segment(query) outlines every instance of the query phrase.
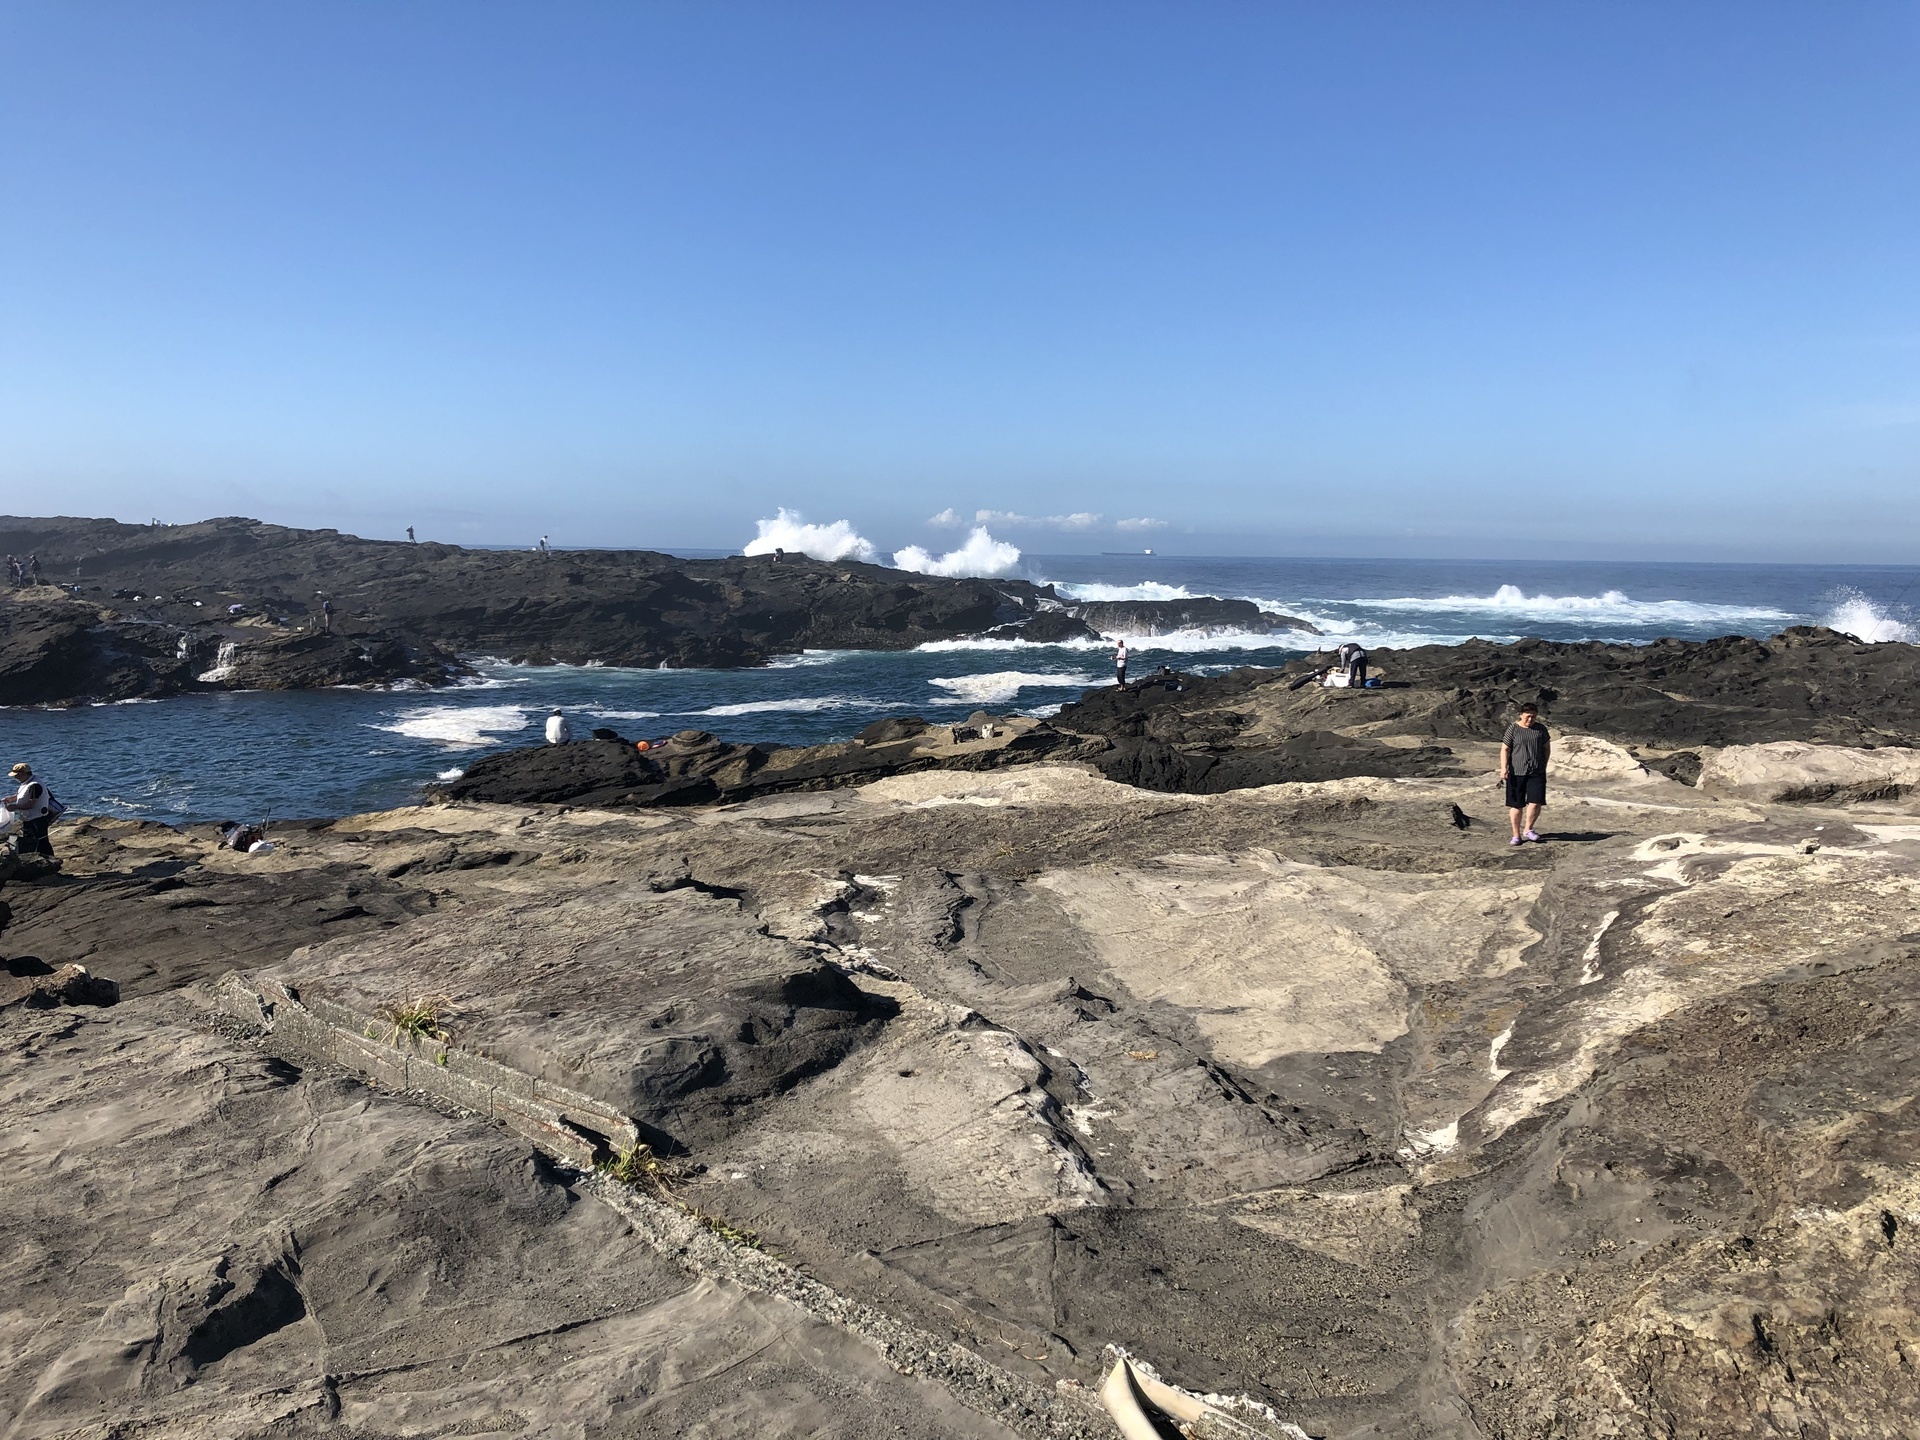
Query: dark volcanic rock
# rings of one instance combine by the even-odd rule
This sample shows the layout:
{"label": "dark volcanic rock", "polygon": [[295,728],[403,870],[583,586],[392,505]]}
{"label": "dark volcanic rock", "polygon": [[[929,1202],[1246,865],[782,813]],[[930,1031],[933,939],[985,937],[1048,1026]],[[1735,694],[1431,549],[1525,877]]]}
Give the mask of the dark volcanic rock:
{"label": "dark volcanic rock", "polygon": [[1093,761],[1107,778],[1147,789],[1178,793],[1207,794],[1271,784],[1329,780],[1368,775],[1419,777],[1451,776],[1465,773],[1449,747],[1432,745],[1411,749],[1388,747],[1327,732],[1309,732],[1269,746],[1242,749],[1228,748],[1184,749],[1154,738],[1122,739]]}
{"label": "dark volcanic rock", "polygon": [[979,734],[983,726],[931,727],[916,716],[877,721],[852,742],[803,747],[782,747],[725,742],[705,731],[685,730],[643,753],[625,740],[595,740],[516,749],[480,758],[458,779],[434,787],[434,794],[446,799],[518,804],[563,802],[601,808],[655,807],[743,800],[761,794],[829,789],[927,769],[983,770],[1047,759],[1080,758],[1106,749],[1105,743],[1062,734],[1046,723],[1026,717],[974,717],[996,730],[990,739]]}
{"label": "dark volcanic rock", "polygon": [[[411,677],[431,683],[454,653],[499,655],[516,661],[738,667],[809,647],[897,649],[1029,623],[1056,597],[1029,582],[929,577],[856,562],[823,563],[801,556],[685,560],[647,551],[472,551],[449,545],[384,542],[233,518],[154,528],[102,520],[0,518],[0,548],[38,557],[86,609],[30,615],[3,601],[31,598],[58,606],[60,590],[0,593],[0,704],[172,693],[191,686],[191,675],[219,668],[218,643],[239,640],[247,655],[221,683],[309,685]],[[309,643],[324,599],[334,605],[332,646]],[[133,633],[83,639],[89,627],[143,625],[150,642],[136,645]],[[163,674],[169,654],[182,663]]]}
{"label": "dark volcanic rock", "polygon": [[1495,736],[1518,702],[1536,698],[1559,724],[1617,741],[1673,748],[1759,743],[1790,739],[1842,744],[1920,742],[1920,647],[1894,643],[1869,645],[1827,628],[1795,627],[1765,641],[1732,636],[1703,642],[1664,640],[1641,646],[1523,641],[1509,646],[1481,642],[1376,653],[1376,662],[1396,680],[1428,691],[1447,687],[1456,693],[1436,718],[1439,734]]}
{"label": "dark volcanic rock", "polygon": [[[1504,645],[1479,641],[1373,654],[1384,687],[1350,692],[1303,684],[1325,660],[1309,659],[1279,670],[1243,669],[1220,677],[1160,676],[1125,691],[1113,686],[1091,691],[1053,717],[1057,728],[1118,739],[1150,735],[1175,746],[1270,745],[1290,735],[1365,726],[1370,734],[1495,741],[1522,701],[1537,700],[1550,724],[1624,743],[1674,751],[1791,739],[1848,745],[1920,745],[1920,648],[1902,644],[1866,644],[1829,630],[1798,626],[1767,641],[1730,637],[1703,642],[1665,640],[1642,646],[1525,641]],[[1680,752],[1655,765],[1689,784],[1698,773],[1700,757]]]}
{"label": "dark volcanic rock", "polygon": [[[461,777],[440,787],[446,798],[516,803],[569,802],[593,806],[640,806],[708,803],[720,798],[720,789],[706,774],[687,770],[687,748],[675,751],[673,758],[681,762],[679,775],[669,773],[666,749],[644,754],[625,740],[592,740],[556,746],[528,747],[477,759]],[[758,755],[753,746],[732,747],[744,757]]]}
{"label": "dark volcanic rock", "polygon": [[96,606],[54,599],[0,605],[0,704],[61,704],[77,698],[119,699],[150,694],[174,693],[192,687],[193,668],[190,656],[183,656],[175,633],[150,623],[109,623]]}
{"label": "dark volcanic rock", "polygon": [[78,601],[54,599],[7,603],[0,598],[0,704],[55,705],[233,689],[299,689],[408,681],[437,686],[471,670],[445,648],[378,629],[321,633],[302,629],[204,624],[188,625],[115,617],[111,610]]}
{"label": "dark volcanic rock", "polygon": [[1064,609],[1050,609],[1042,611],[1023,621],[996,627],[986,633],[989,638],[1019,640],[1031,643],[1057,643],[1076,640],[1099,640],[1101,635],[1085,621]]}

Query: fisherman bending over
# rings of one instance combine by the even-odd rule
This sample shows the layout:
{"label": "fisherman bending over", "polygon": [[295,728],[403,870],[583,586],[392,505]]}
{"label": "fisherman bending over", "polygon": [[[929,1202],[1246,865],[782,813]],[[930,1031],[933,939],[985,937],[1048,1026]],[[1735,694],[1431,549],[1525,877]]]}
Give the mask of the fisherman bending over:
{"label": "fisherman bending over", "polygon": [[1365,688],[1368,666],[1367,652],[1357,643],[1350,641],[1340,645],[1337,653],[1340,666],[1347,676],[1347,683],[1350,688]]}

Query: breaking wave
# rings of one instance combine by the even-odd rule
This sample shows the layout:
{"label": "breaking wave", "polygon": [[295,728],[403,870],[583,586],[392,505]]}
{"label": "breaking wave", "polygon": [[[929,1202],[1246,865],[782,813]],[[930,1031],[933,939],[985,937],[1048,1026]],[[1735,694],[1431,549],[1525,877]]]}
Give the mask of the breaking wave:
{"label": "breaking wave", "polygon": [[1097,583],[1055,583],[1056,592],[1072,600],[1087,603],[1106,602],[1184,600],[1203,598],[1183,586],[1148,581],[1132,585],[1121,585]]}
{"label": "breaking wave", "polygon": [[743,554],[750,556],[771,554],[778,550],[800,553],[822,561],[833,562],[849,558],[871,562],[877,559],[876,548],[843,519],[826,525],[808,524],[800,512],[780,506],[774,518],[757,520],[757,536],[744,547]]}
{"label": "breaking wave", "polygon": [[1098,683],[1095,676],[1083,674],[1055,674],[1015,671],[1001,671],[975,675],[933,678],[927,683],[946,690],[957,700],[983,705],[1004,703],[1013,700],[1021,690],[1031,688],[1082,688]]}
{"label": "breaking wave", "polygon": [[491,743],[496,735],[523,730],[531,723],[527,709],[520,706],[463,706],[437,705],[404,710],[391,722],[370,726],[376,729],[454,747],[477,747]]}
{"label": "breaking wave", "polygon": [[1562,622],[1572,619],[1623,625],[1663,626],[1795,620],[1793,613],[1767,607],[1707,604],[1676,600],[1638,601],[1615,589],[1596,596],[1528,595],[1515,585],[1501,585],[1491,596],[1451,595],[1436,597],[1365,598],[1348,600],[1318,599],[1304,603],[1364,607],[1387,612],[1472,614],[1483,613],[1505,619]]}
{"label": "breaking wave", "polygon": [[995,540],[984,526],[974,528],[963,546],[937,557],[921,546],[909,546],[893,554],[893,564],[898,569],[940,577],[991,577],[1009,574],[1018,564],[1022,553],[1017,546]]}
{"label": "breaking wave", "polygon": [[1913,621],[1896,619],[1888,610],[1858,590],[1847,587],[1836,591],[1831,598],[1832,607],[1821,621],[1824,625],[1868,643],[1914,643],[1917,637]]}

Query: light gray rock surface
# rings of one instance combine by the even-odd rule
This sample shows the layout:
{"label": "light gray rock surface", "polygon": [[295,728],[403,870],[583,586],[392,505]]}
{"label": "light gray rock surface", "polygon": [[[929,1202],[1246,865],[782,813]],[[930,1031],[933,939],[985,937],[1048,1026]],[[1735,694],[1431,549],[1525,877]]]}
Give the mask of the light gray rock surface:
{"label": "light gray rock surface", "polygon": [[[1900,796],[1839,807],[1761,804],[1670,781],[1615,744],[1566,735],[1542,845],[1510,850],[1492,777],[1334,780],[1192,796],[1133,789],[1068,766],[908,774],[863,787],[661,813],[456,804],[364,816],[285,838],[271,857],[226,857],[156,827],[92,825],[57,883],[13,888],[8,953],[55,967],[95,929],[133,935],[177,896],[299,895],[279,943],[262,927],[235,975],[122,947],[127,978],[151,989],[110,1008],[5,1011],[8,1172],[24,1202],[2,1213],[0,1434],[102,1433],[108,1411],[161,1433],[524,1434],[1094,1434],[1082,1398],[1117,1344],[1192,1391],[1250,1395],[1315,1436],[1907,1435],[1920,1420],[1909,1376],[1920,1329],[1920,1157],[1911,1120],[1920,1069],[1920,820]],[[233,1007],[243,993],[342,1018],[364,1052],[455,1071],[465,1055],[585,1097],[655,1138],[678,1240],[494,1123],[373,1080],[316,1061],[285,1010]],[[349,884],[379,903],[330,934],[314,909]],[[438,1036],[404,1038],[394,1017],[422,1001]],[[129,877],[165,860],[183,886],[154,893]],[[87,964],[114,979],[110,949],[94,943]]]}

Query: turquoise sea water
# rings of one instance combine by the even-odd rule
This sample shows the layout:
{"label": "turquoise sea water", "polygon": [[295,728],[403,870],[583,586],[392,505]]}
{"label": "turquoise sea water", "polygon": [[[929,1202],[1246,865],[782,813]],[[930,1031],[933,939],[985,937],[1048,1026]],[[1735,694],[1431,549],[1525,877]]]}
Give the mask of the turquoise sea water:
{"label": "turquoise sea water", "polygon": [[[882,715],[916,713],[932,719],[960,718],[977,709],[1043,713],[1110,679],[1110,644],[1035,646],[962,640],[901,652],[808,652],[760,669],[717,671],[484,665],[479,681],[451,690],[223,694],[62,710],[0,709],[0,764],[26,758],[76,811],[180,820],[338,815],[406,803],[430,780],[455,773],[488,749],[533,742],[550,707],[563,707],[580,731],[606,725],[636,739],[701,727],[731,739],[799,743],[845,738]],[[1920,568],[1462,562],[1029,556],[1021,571],[1086,599],[1238,596],[1313,621],[1335,642],[1351,637],[1371,646],[1454,643],[1469,637],[1644,642],[1662,636],[1766,635],[1797,623],[1827,623],[1874,640],[1914,639],[1913,609],[1920,608]],[[1305,649],[1247,635],[1197,634],[1132,642],[1135,675],[1165,663],[1206,672],[1282,662]]]}

